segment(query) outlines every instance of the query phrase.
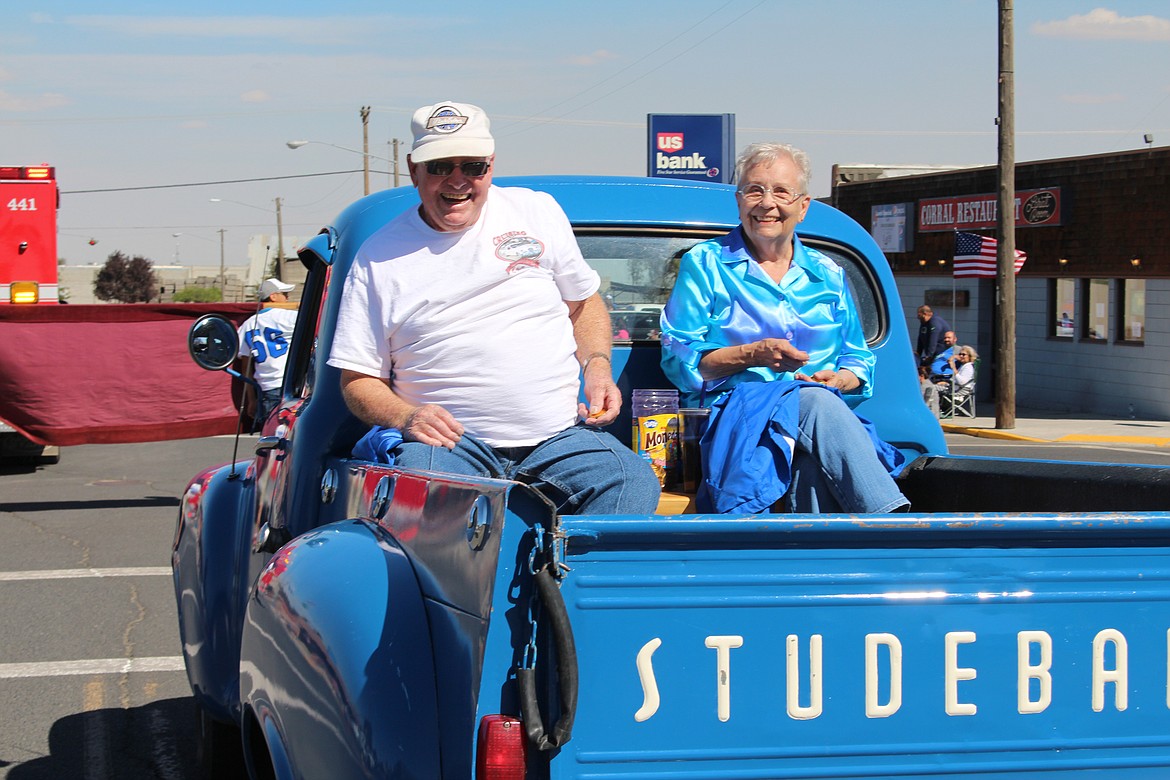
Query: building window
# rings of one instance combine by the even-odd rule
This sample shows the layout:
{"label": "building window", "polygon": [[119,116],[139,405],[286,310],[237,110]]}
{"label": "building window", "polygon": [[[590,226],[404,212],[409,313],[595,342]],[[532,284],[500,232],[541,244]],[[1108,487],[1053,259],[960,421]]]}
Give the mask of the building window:
{"label": "building window", "polygon": [[1144,344],[1145,296],[1145,279],[1124,279],[1118,281],[1118,304],[1119,308],[1118,319],[1120,330],[1117,336],[1117,341],[1134,344]]}
{"label": "building window", "polygon": [[1082,296],[1081,337],[1087,340],[1105,342],[1108,338],[1109,308],[1109,281],[1105,279],[1083,279]]}
{"label": "building window", "polygon": [[1058,278],[1050,281],[1049,296],[1050,325],[1048,336],[1058,338],[1073,338],[1075,331],[1075,308],[1074,304],[1075,288],[1075,280],[1067,278]]}

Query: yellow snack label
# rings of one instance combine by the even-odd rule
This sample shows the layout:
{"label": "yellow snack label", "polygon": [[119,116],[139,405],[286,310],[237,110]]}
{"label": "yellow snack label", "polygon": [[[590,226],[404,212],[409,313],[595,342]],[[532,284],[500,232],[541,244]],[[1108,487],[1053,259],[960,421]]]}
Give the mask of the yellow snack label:
{"label": "yellow snack label", "polygon": [[635,422],[635,439],[638,452],[649,461],[661,485],[665,485],[668,474],[673,472],[677,463],[678,443],[678,414],[657,414],[636,417]]}

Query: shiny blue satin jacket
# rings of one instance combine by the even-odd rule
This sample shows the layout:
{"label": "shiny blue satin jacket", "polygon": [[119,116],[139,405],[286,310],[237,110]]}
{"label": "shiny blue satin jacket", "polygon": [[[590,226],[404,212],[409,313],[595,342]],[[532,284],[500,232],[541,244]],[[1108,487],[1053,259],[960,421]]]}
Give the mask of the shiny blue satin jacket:
{"label": "shiny blue satin jacket", "polygon": [[792,372],[779,372],[766,367],[753,367],[733,375],[704,382],[697,367],[704,353],[723,347],[745,344],[769,337],[786,339],[810,355],[804,374],[826,369],[852,371],[862,383],[855,392],[843,396],[851,406],[872,395],[876,357],[866,344],[861,323],[842,269],[822,253],[802,245],[795,237],[792,266],[777,285],[750,255],[740,225],[725,236],[700,243],[681,258],[677,281],[662,314],[662,367],[667,377],[680,389],[680,404],[687,406],[709,406],[715,397],[744,382],[794,378]]}

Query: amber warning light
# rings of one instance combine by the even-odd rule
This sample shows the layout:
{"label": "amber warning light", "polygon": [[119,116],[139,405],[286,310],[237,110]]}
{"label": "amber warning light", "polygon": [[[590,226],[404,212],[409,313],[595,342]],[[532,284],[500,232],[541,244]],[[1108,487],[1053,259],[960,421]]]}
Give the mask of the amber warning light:
{"label": "amber warning light", "polygon": [[0,179],[11,180],[50,180],[54,178],[55,172],[54,167],[45,165],[39,166],[0,166]]}
{"label": "amber warning light", "polygon": [[29,281],[20,281],[11,283],[11,302],[15,304],[35,304],[39,302],[39,286],[37,282]]}

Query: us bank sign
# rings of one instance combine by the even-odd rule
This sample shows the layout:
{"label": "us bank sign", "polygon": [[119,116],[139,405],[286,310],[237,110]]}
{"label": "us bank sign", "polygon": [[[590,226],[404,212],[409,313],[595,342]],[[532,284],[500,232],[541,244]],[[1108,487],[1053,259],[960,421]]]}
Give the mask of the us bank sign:
{"label": "us bank sign", "polygon": [[680,115],[648,114],[648,176],[726,183],[732,183],[734,160],[735,127],[733,114],[699,115]]}

